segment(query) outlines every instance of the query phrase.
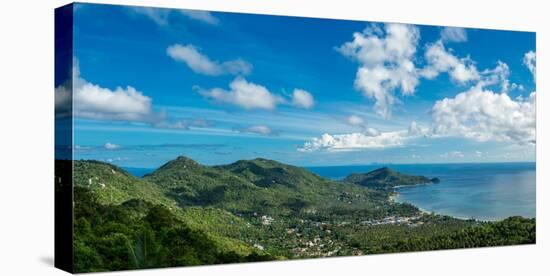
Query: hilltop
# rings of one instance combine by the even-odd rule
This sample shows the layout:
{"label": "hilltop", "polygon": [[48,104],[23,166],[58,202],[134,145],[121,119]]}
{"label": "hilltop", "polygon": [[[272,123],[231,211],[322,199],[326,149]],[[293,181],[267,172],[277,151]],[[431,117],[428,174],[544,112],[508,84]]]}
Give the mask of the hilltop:
{"label": "hilltop", "polygon": [[270,187],[276,185],[283,185],[289,187],[294,187],[303,184],[318,182],[323,182],[322,178],[302,168],[288,165],[272,160],[257,158],[252,160],[241,160],[228,165],[216,166],[216,168],[229,171],[242,177],[260,187]]}
{"label": "hilltop", "polygon": [[379,192],[361,187],[357,185],[351,185],[325,179],[305,169],[266,159],[241,160],[227,165],[215,166],[208,166],[202,165],[186,157],[180,157],[165,164],[150,174],[143,178],[147,181],[156,184],[163,189],[168,196],[178,202],[182,206],[208,206],[221,208],[235,213],[244,214],[262,213],[268,215],[288,215],[302,213],[317,213],[329,215],[342,208],[351,209],[368,210],[373,215],[375,204],[381,208],[376,211],[380,217],[388,214],[388,208],[384,208],[386,199],[386,195]]}

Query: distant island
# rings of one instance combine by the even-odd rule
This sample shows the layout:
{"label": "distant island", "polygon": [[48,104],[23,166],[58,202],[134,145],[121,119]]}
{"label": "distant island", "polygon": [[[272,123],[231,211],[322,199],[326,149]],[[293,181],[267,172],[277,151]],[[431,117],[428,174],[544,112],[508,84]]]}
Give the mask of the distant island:
{"label": "distant island", "polygon": [[385,167],[369,172],[349,175],[341,181],[327,179],[302,168],[262,158],[243,160],[221,166],[206,166],[182,155],[139,179],[117,166],[97,161],[56,161],[61,166],[74,162],[74,220],[75,268],[77,272],[102,271],[144,268],[336,256],[341,256],[503,245],[530,244],[536,242],[535,219],[512,217],[496,222],[466,220],[422,212],[414,205],[389,200],[395,187],[439,182],[439,179],[404,174]]}
{"label": "distant island", "polygon": [[367,173],[353,173],[342,180],[346,182],[352,183],[374,189],[390,189],[402,186],[407,186],[423,184],[439,183],[440,179],[436,177],[431,179],[424,176],[416,176],[404,174],[393,170],[387,167],[383,167]]}

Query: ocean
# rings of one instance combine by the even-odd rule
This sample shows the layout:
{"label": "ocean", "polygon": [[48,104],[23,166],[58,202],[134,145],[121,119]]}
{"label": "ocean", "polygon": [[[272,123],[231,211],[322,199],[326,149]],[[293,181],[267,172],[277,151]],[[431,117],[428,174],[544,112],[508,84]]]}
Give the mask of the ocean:
{"label": "ocean", "polygon": [[475,164],[469,163],[467,164],[449,164],[381,165],[325,167],[313,167],[307,168],[321,176],[333,179],[341,179],[351,173],[366,172],[385,166],[406,174],[423,175],[430,178],[437,177],[441,180],[441,183],[398,188],[396,201],[410,203],[426,211],[461,218],[473,218],[481,220],[497,220],[516,215],[532,218],[536,216],[536,163],[487,163]]}
{"label": "ocean", "polygon": [[[408,174],[425,176],[429,178],[438,177],[441,183],[398,188],[396,201],[410,203],[426,211],[461,218],[474,218],[480,220],[497,220],[516,215],[532,218],[536,216],[536,163],[468,163],[462,164],[381,164],[351,166],[305,167],[309,170],[321,176],[335,180],[339,180],[352,173],[368,172],[381,167],[386,166],[397,171]],[[146,168],[131,168],[125,167],[125,169],[134,175],[140,177],[155,170]]]}

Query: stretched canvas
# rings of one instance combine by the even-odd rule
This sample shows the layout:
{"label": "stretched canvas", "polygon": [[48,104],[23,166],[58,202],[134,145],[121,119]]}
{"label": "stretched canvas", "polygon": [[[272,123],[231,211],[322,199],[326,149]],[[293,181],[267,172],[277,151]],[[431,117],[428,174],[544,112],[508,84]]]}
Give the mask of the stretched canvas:
{"label": "stretched canvas", "polygon": [[527,32],[190,10],[74,3],[55,10],[55,205],[56,217],[55,266],[70,272],[88,272],[252,262],[527,244],[536,243],[535,175],[536,115],[536,33]]}

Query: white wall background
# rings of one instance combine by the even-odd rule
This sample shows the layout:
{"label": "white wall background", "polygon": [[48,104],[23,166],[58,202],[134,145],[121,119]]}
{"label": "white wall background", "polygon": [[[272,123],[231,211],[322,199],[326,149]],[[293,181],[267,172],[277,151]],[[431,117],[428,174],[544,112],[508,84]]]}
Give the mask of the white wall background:
{"label": "white wall background", "polygon": [[[204,275],[398,275],[548,275],[550,250],[549,213],[550,189],[544,186],[549,185],[548,148],[549,140],[548,129],[550,119],[549,110],[544,108],[548,103],[548,64],[550,15],[544,1],[519,0],[507,1],[456,0],[452,1],[400,0],[355,1],[347,0],[316,1],[312,0],[169,0],[120,0],[116,1],[93,1],[99,3],[128,4],[213,10],[292,15],[394,22],[537,31],[538,104],[537,187],[537,245],[467,250],[460,250],[294,261],[253,264],[223,265],[207,267],[181,268],[115,273],[109,275]],[[22,1],[3,1],[0,8],[0,231],[0,275],[61,275],[65,273],[53,268],[53,110],[54,105],[53,88],[54,48],[53,9],[69,2],[56,0]]]}

